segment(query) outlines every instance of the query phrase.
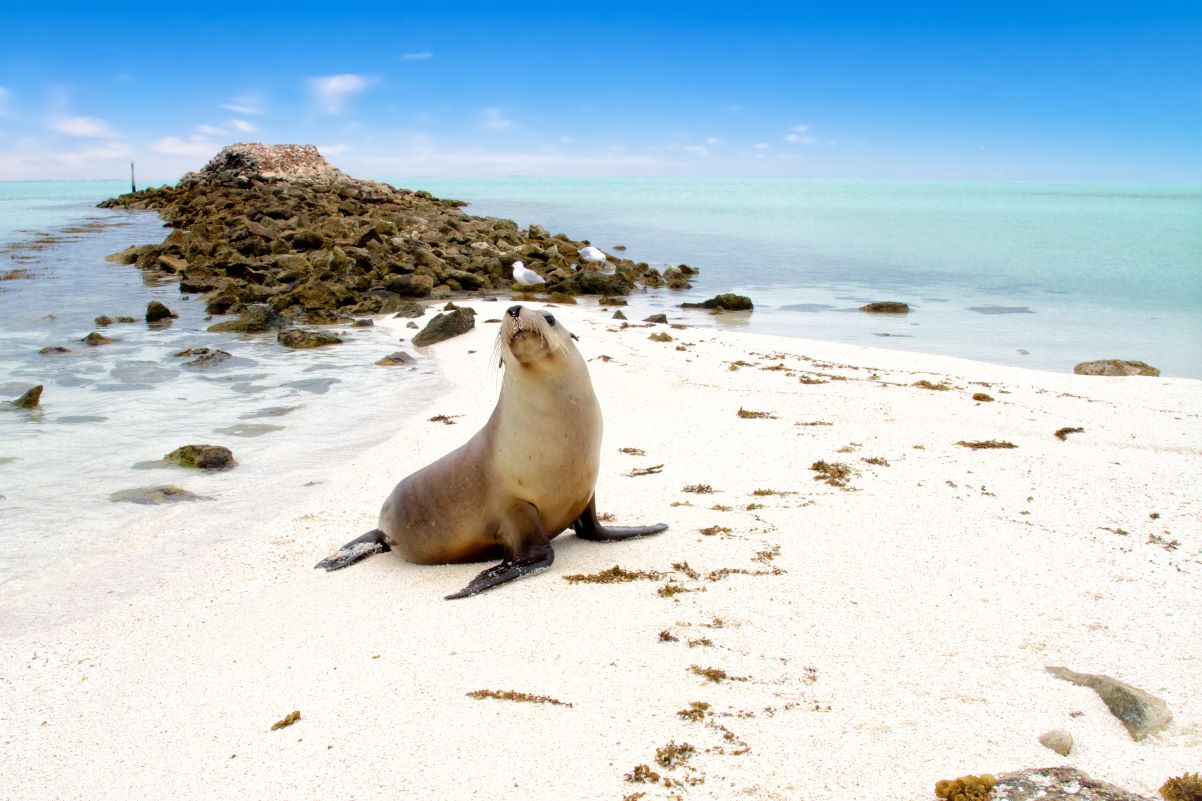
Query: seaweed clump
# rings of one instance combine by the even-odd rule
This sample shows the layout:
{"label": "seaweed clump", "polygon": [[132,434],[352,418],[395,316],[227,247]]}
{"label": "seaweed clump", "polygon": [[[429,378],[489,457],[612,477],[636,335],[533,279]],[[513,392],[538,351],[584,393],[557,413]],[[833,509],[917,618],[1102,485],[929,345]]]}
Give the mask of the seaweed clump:
{"label": "seaweed clump", "polygon": [[692,701],[687,709],[678,710],[677,715],[681,718],[695,722],[703,720],[709,713],[711,706],[708,702]]}
{"label": "seaweed clump", "polygon": [[810,469],[816,473],[814,480],[823,481],[832,486],[847,489],[847,480],[851,477],[852,471],[848,465],[841,463],[830,463],[820,460],[812,464]]}
{"label": "seaweed clump", "polygon": [[977,392],[972,395],[972,400],[980,402],[991,402],[995,399],[986,393],[981,392]]}
{"label": "seaweed clump", "polygon": [[274,723],[271,727],[271,731],[274,731],[282,729],[292,725],[301,719],[301,714],[298,710],[294,710],[282,719]]}
{"label": "seaweed clump", "polygon": [[513,691],[499,691],[484,689],[466,693],[467,696],[478,700],[488,699],[507,700],[518,702],[537,703],[572,707],[571,703],[561,701],[552,697],[543,695],[535,695]]}
{"label": "seaweed clump", "polygon": [[562,578],[571,583],[602,584],[623,583],[641,580],[657,580],[663,576],[659,572],[639,570],[633,571],[624,569],[617,565],[608,569],[591,574],[577,574],[567,575]]}
{"label": "seaweed clump", "polygon": [[684,486],[681,491],[686,493],[705,494],[711,494],[716,491],[709,484],[692,484]]}
{"label": "seaweed clump", "polygon": [[667,745],[656,750],[656,761],[661,767],[671,770],[683,765],[696,753],[696,748],[687,742],[678,744],[671,740]]}
{"label": "seaweed clump", "polygon": [[741,406],[737,413],[737,416],[742,419],[777,419],[776,415],[770,412],[755,411],[743,409]]}
{"label": "seaweed clump", "polygon": [[933,383],[925,379],[922,379],[912,384],[912,386],[935,391],[948,391],[952,387],[945,382]]}
{"label": "seaweed clump", "polygon": [[966,775],[953,780],[941,780],[935,784],[935,793],[938,798],[950,801],[983,801],[988,798],[993,788],[996,784],[996,779],[990,774],[977,775]]}
{"label": "seaweed clump", "polygon": [[701,676],[713,683],[720,683],[730,677],[724,670],[717,668],[703,668],[697,665],[692,665],[689,670],[697,675]]}
{"label": "seaweed clump", "polygon": [[1181,776],[1168,779],[1159,790],[1162,797],[1167,801],[1202,801],[1202,774],[1196,773],[1191,774],[1187,773]]}
{"label": "seaweed clump", "polygon": [[1069,434],[1080,433],[1084,432],[1084,428],[1080,427],[1064,427],[1057,430],[1054,434],[1056,438],[1062,441],[1066,441]]}
{"label": "seaweed clump", "polygon": [[673,341],[673,337],[665,332],[660,332],[649,335],[648,339],[652,341],[661,342],[669,342]]}
{"label": "seaweed clump", "polygon": [[1018,447],[1015,444],[1008,441],[993,440],[979,441],[967,441],[961,440],[955,444],[975,450],[984,449],[1013,449]]}

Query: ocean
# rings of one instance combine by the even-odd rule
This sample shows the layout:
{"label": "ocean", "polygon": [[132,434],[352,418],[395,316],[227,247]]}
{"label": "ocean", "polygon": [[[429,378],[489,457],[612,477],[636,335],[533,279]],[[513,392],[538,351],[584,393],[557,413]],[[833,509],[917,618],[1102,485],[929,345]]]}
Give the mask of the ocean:
{"label": "ocean", "polygon": [[[347,344],[317,352],[287,353],[268,335],[208,334],[202,299],[181,297],[174,284],[146,284],[136,268],[105,262],[104,256],[133,244],[159,242],[167,233],[154,213],[99,210],[94,204],[127,188],[114,182],[0,182],[0,272],[28,271],[0,283],[0,400],[13,399],[35,382],[46,385],[41,412],[0,411],[0,631],[70,618],[144,584],[190,554],[263,521],[278,505],[263,500],[293,497],[327,476],[360,447],[380,441],[439,392],[438,370],[425,359],[415,368],[378,368],[375,359],[406,346],[382,327],[345,329]],[[680,322],[950,355],[1066,373],[1078,361],[1099,358],[1141,358],[1171,376],[1202,378],[1202,188],[1168,186],[510,178],[482,180],[403,178],[392,183],[470,202],[469,212],[536,223],[661,268],[684,262],[700,269],[691,290],[636,292],[626,313],[632,320],[661,310]],[[241,465],[226,473],[198,475],[160,461],[178,445],[200,442],[231,446]],[[108,500],[113,491],[171,483],[218,500],[143,507]],[[150,329],[143,323],[95,327],[96,315],[141,317],[150,299],[161,300],[181,315],[168,328]],[[713,315],[677,307],[722,292],[746,293],[757,305],[752,313]],[[201,345],[226,350],[235,358],[211,371],[188,370],[175,353]],[[913,310],[905,316],[868,315],[856,308],[875,300],[905,300]],[[78,340],[95,329],[119,341],[91,348]],[[45,346],[68,347],[70,354],[42,356]]]}

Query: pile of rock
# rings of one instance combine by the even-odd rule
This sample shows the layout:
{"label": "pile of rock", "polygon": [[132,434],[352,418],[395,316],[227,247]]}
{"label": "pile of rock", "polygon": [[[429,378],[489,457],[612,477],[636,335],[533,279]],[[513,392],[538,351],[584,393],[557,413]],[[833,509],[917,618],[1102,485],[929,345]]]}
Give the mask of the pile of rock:
{"label": "pile of rock", "polygon": [[161,244],[130,248],[110,257],[161,277],[178,276],[182,292],[205,295],[210,313],[234,314],[253,304],[265,304],[273,313],[310,323],[332,323],[348,315],[394,312],[403,306],[405,298],[446,295],[461,290],[503,291],[511,287],[511,267],[518,259],[545,277],[547,293],[626,295],[638,285],[662,286],[665,277],[646,264],[609,256],[615,275],[606,275],[595,269],[580,269],[579,250],[587,244],[533,225],[523,231],[511,220],[471,216],[460,210],[464,203],[349,177],[328,164],[313,146],[240,144],[225,147],[202,171],[187,174],[175,187],[152,188],[103,201],[103,208],[155,209],[174,230]]}

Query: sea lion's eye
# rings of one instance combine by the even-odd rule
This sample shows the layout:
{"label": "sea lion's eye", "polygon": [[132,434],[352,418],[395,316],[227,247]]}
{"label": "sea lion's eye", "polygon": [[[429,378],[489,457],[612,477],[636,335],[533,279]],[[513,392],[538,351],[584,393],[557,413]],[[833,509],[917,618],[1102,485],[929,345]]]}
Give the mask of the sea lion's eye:
{"label": "sea lion's eye", "polygon": [[549,325],[553,327],[556,325],[556,321],[553,315],[549,313],[545,313],[544,315]]}

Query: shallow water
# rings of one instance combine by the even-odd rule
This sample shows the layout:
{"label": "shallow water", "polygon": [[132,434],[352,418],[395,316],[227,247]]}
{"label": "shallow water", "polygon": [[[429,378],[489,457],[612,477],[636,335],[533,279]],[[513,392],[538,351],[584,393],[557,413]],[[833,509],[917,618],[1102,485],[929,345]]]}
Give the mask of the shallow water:
{"label": "shallow water", "polygon": [[[440,381],[434,368],[420,356],[415,367],[378,367],[373,361],[396,350],[413,350],[383,327],[335,327],[345,343],[316,351],[289,351],[276,343],[274,335],[209,334],[202,300],[182,300],[175,283],[148,287],[137,268],[104,262],[104,256],[130,245],[161,241],[165,233],[156,214],[97,210],[94,183],[70,204],[59,193],[58,226],[90,228],[44,248],[10,251],[33,258],[15,262],[34,278],[0,282],[0,400],[15,398],[33,384],[45,384],[40,410],[0,409],[0,630],[85,613],[92,604],[144,584],[172,562],[280,514],[307,484],[324,482],[350,455],[391,435],[397,421],[434,397]],[[161,461],[163,456],[178,446],[193,443],[220,444],[232,449],[239,465],[231,471],[203,474]],[[109,494],[133,488],[172,483],[209,500],[151,506],[112,502]],[[220,348],[234,357],[211,367],[189,367],[176,353],[195,347]],[[180,315],[169,326],[153,327],[142,321],[148,301],[158,298]],[[92,321],[99,314],[134,316],[139,322],[98,328]],[[92,348],[79,340],[96,329],[117,342]],[[84,582],[88,597],[60,592],[64,581]],[[66,346],[68,354],[40,355],[44,346]],[[31,240],[31,231],[9,233],[9,241]],[[0,253],[0,269],[9,270],[5,253]],[[332,540],[354,532],[333,532]]]}
{"label": "shallow water", "polygon": [[[1202,186],[797,181],[682,179],[579,179],[515,178],[466,180],[402,178],[391,183],[470,201],[470,213],[505,217],[586,238],[606,251],[625,244],[627,256],[662,267],[682,262],[702,268],[692,291],[632,297],[633,317],[729,291],[750,295],[757,305],[753,314],[712,317],[702,312],[680,312],[688,320],[767,333],[920,351],[1062,372],[1081,361],[1102,358],[1139,358],[1161,368],[1165,376],[1202,377]],[[874,300],[902,300],[912,305],[909,316],[867,315],[855,309]]]}

